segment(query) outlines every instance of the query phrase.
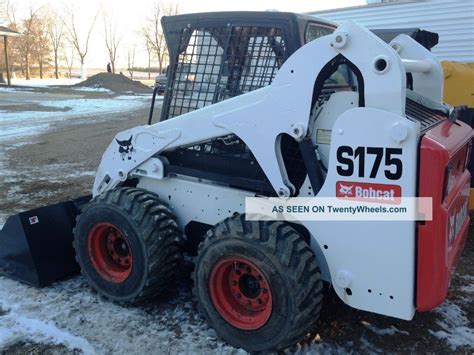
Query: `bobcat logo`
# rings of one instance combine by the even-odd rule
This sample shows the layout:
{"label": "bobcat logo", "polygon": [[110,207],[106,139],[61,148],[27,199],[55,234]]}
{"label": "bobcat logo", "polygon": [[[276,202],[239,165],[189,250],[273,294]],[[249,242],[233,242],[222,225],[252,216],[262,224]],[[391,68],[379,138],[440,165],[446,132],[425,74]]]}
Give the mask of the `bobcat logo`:
{"label": "bobcat logo", "polygon": [[135,151],[131,142],[132,142],[133,135],[127,140],[123,140],[121,141],[117,139],[116,140],[119,146],[119,152],[123,161],[127,160],[125,159],[131,160],[131,153]]}
{"label": "bobcat logo", "polygon": [[340,184],[340,188],[339,191],[342,195],[349,196],[353,196],[353,192],[352,191],[353,185],[349,186],[347,186]]}

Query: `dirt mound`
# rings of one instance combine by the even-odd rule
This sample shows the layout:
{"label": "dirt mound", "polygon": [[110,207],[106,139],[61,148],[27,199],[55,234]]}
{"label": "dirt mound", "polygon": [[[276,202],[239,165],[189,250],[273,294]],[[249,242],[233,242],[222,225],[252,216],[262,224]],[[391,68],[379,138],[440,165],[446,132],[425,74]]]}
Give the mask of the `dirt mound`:
{"label": "dirt mound", "polygon": [[113,92],[118,93],[149,93],[153,90],[149,87],[144,85],[137,81],[132,80],[121,74],[105,73],[100,73],[90,77],[86,80],[74,85],[75,87],[79,87],[100,88],[107,89]]}

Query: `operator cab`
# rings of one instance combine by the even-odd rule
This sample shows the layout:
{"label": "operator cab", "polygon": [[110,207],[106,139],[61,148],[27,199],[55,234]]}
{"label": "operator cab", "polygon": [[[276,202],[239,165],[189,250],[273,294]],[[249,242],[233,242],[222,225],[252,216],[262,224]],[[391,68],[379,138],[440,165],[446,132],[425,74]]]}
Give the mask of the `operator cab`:
{"label": "operator cab", "polygon": [[[165,120],[260,88],[271,84],[279,69],[290,55],[306,43],[334,32],[338,24],[333,22],[302,14],[283,12],[210,12],[162,17],[162,24],[169,51],[170,63],[166,81],[166,89],[160,86],[159,94],[166,94],[160,116],[150,113],[150,123]],[[429,49],[438,43],[438,34],[416,29],[408,29],[386,30],[372,30],[387,43],[400,33],[407,34]],[[332,89],[352,87],[357,84],[346,65],[342,65],[324,84]]]}
{"label": "operator cab", "polygon": [[[160,118],[153,116],[153,103],[148,123],[166,120],[226,100],[271,84],[281,66],[293,53],[305,44],[316,39],[333,33],[337,26],[332,22],[307,15],[283,12],[215,12],[162,17],[162,24],[169,51],[170,61]],[[232,134],[191,146],[177,149],[163,153],[169,161],[168,173],[227,183],[234,187],[273,197],[275,191],[247,145],[236,136]],[[354,106],[364,107],[363,79],[357,68],[339,55],[324,68],[313,89],[312,111],[313,119],[317,122],[316,135],[313,143],[318,145],[321,159],[320,182],[324,181],[325,171],[327,167],[330,144],[328,137],[336,116],[331,114],[315,117],[331,98],[345,97],[332,105],[342,109],[341,113]],[[295,188],[293,196],[300,195],[307,173],[298,143],[286,134],[281,137],[281,153],[290,181]],[[374,32],[388,42],[399,32],[408,34],[428,47],[437,43],[437,35],[423,30],[378,30]],[[351,103],[351,107],[346,106],[347,101]]]}
{"label": "operator cab", "polygon": [[[221,12],[217,13],[202,13],[163,17],[162,23],[170,55],[170,69],[168,73],[168,84],[160,117],[161,121],[252,91],[271,84],[277,72],[289,56],[307,42],[333,32],[336,27],[334,23],[306,15],[282,12]],[[158,121],[156,116],[152,122]]]}
{"label": "operator cab", "polygon": [[[188,14],[162,18],[162,23],[170,54],[170,63],[164,100],[159,121],[163,121],[243,94],[271,84],[281,66],[295,51],[308,42],[331,33],[335,30],[337,24],[306,15],[281,12],[221,12],[217,13]],[[169,161],[169,173],[197,177],[214,181],[232,181],[232,186],[267,195],[274,195],[274,190],[248,147],[235,134],[164,153]],[[290,180],[298,191],[306,177],[304,165],[297,142],[288,136],[283,136],[281,141],[283,158],[286,166],[292,165],[292,169],[288,169]],[[314,100],[327,98],[336,91],[357,91],[357,81],[348,66],[340,62],[324,82],[322,95]],[[153,105],[149,123],[156,123],[159,118],[153,117]],[[206,170],[201,169],[204,164]]]}

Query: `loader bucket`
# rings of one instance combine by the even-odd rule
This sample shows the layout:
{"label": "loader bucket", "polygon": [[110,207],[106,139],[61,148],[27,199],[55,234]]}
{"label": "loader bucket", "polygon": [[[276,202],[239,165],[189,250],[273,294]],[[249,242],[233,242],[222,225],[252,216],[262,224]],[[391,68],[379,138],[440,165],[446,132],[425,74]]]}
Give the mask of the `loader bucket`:
{"label": "loader bucket", "polygon": [[79,267],[75,260],[75,253],[72,245],[73,239],[73,228],[75,224],[75,218],[82,205],[90,201],[90,195],[76,199],[23,212],[9,217],[0,233],[0,275],[15,279],[37,287],[44,287],[59,279],[79,271]]}

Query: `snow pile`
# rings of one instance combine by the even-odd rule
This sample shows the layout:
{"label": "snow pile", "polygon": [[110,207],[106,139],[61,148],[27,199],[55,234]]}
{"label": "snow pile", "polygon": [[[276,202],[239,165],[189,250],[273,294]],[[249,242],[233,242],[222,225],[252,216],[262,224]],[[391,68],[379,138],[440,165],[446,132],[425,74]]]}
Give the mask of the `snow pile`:
{"label": "snow pile", "polygon": [[123,75],[119,74],[107,73],[100,73],[95,75],[94,75],[86,80],[75,85],[76,87],[80,87],[84,88],[86,87],[96,89],[100,88],[105,89],[117,93],[151,93],[152,89],[149,87],[140,83],[140,82],[132,80]]}

